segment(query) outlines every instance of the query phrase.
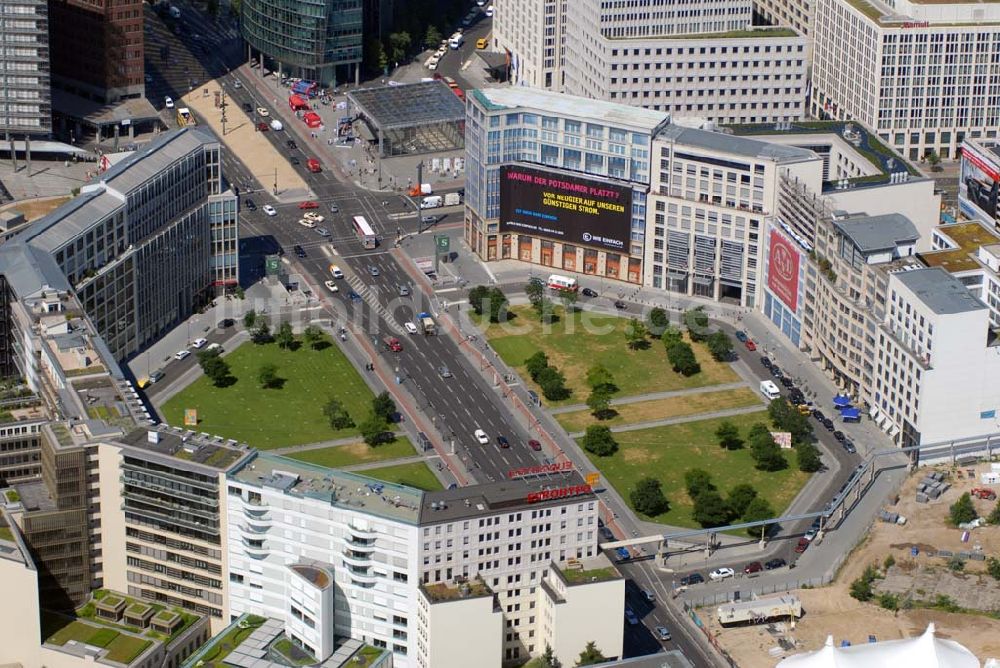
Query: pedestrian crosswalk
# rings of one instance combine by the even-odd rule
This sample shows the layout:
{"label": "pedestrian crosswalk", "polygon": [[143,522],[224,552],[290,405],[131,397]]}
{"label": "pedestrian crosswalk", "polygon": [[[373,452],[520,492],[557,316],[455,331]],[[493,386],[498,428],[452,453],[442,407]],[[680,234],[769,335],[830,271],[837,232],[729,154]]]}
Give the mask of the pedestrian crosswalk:
{"label": "pedestrian crosswalk", "polygon": [[394,316],[380,303],[371,286],[364,283],[361,278],[356,275],[350,275],[347,279],[352,288],[360,295],[364,301],[382,316],[382,318],[393,332],[404,337],[406,333],[402,326],[398,324]]}

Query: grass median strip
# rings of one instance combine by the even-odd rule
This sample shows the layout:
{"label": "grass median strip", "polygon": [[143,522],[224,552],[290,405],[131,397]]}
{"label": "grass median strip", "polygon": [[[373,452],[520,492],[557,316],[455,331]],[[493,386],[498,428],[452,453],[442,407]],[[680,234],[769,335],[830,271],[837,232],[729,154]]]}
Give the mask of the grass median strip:
{"label": "grass median strip", "polygon": [[589,409],[554,415],[557,420],[569,433],[582,432],[591,424],[600,424],[612,427],[622,425],[695,415],[728,409],[760,405],[760,401],[757,394],[748,388],[741,388],[708,392],[611,406],[618,415],[606,420],[597,420]]}
{"label": "grass median strip", "polygon": [[[282,349],[273,343],[261,345],[246,342],[224,357],[236,382],[226,387],[215,387],[208,378],[202,376],[162,406],[161,412],[169,424],[182,426],[185,409],[196,409],[198,413],[198,431],[235,439],[260,449],[266,449],[343,438],[359,434],[356,428],[333,430],[322,410],[330,397],[339,399],[357,424],[369,413],[373,395],[361,377],[338,348],[327,341],[326,348],[314,350],[304,345],[295,350]],[[276,365],[280,387],[263,389],[257,378],[259,369],[266,364]]]}
{"label": "grass median strip", "polygon": [[525,359],[541,349],[548,355],[550,364],[556,367],[565,375],[567,387],[573,390],[571,398],[562,401],[545,403],[555,406],[579,403],[585,400],[588,392],[585,379],[588,368],[601,363],[611,372],[619,389],[615,398],[647,393],[695,388],[738,381],[738,377],[727,363],[715,361],[702,345],[694,343],[693,348],[702,371],[688,378],[673,371],[667,359],[662,341],[649,338],[645,347],[634,350],[628,348],[624,332],[628,319],[579,311],[567,314],[558,308],[559,321],[551,325],[542,325],[530,307],[515,307],[512,311],[515,317],[507,324],[490,324],[485,332],[490,344],[506,364],[516,368],[531,386],[537,391],[524,368]]}
{"label": "grass median strip", "polygon": [[[331,468],[342,468],[347,466],[411,457],[418,454],[407,437],[397,437],[395,441],[372,447],[362,442],[325,448],[314,449],[291,453],[286,453],[284,456],[310,463]],[[366,475],[370,474],[366,471],[362,471]]]}
{"label": "grass median strip", "polygon": [[443,489],[443,486],[428,466],[422,462],[413,463],[363,470],[357,473],[388,482],[395,483],[426,491],[434,491]]}
{"label": "grass median strip", "polygon": [[756,470],[748,448],[731,451],[724,450],[718,445],[715,432],[722,420],[728,420],[737,426],[743,435],[756,422],[768,423],[766,411],[751,413],[614,434],[620,449],[610,457],[600,457],[587,453],[594,465],[628,502],[631,491],[639,479],[649,476],[660,481],[670,505],[668,512],[648,519],[675,526],[698,528],[698,524],[692,519],[693,503],[685,491],[684,472],[698,467],[710,473],[714,483],[723,496],[738,483],[752,484],[761,497],[769,501],[776,512],[783,512],[810,476],[796,469],[794,452],[785,451],[789,466],[782,471],[768,472]]}

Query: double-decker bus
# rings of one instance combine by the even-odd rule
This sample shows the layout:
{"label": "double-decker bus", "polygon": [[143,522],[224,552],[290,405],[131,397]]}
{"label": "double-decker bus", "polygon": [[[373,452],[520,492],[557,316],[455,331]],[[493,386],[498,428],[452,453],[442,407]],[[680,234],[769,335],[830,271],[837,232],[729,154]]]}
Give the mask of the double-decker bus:
{"label": "double-decker bus", "polygon": [[353,227],[362,245],[366,249],[375,249],[377,241],[375,233],[367,221],[363,216],[353,216]]}

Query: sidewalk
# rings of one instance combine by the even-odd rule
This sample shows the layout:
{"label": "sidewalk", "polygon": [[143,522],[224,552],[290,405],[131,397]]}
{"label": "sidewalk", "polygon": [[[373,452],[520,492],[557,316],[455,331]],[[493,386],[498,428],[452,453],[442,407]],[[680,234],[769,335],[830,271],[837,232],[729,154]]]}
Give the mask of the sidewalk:
{"label": "sidewalk", "polygon": [[[647,401],[670,398],[688,395],[709,393],[733,389],[739,389],[747,386],[744,381],[724,384],[679,390],[648,393],[623,397],[618,399],[611,399],[610,405],[617,406]],[[550,415],[574,412],[588,409],[587,404],[575,404],[554,408],[548,411]]]}

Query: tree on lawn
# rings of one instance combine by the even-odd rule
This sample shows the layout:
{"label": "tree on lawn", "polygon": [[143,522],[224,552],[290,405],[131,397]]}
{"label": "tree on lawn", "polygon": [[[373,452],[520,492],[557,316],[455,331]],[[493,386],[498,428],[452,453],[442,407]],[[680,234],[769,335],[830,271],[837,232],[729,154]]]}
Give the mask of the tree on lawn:
{"label": "tree on lawn", "polygon": [[703,306],[695,307],[684,312],[684,323],[688,331],[689,338],[694,342],[703,342],[709,337],[709,320]]}
{"label": "tree on lawn", "polygon": [[609,456],[615,453],[618,449],[618,445],[609,427],[602,425],[589,425],[581,442],[584,449],[598,456]]}
{"label": "tree on lawn", "polygon": [[500,288],[494,287],[489,290],[489,313],[490,321],[494,323],[499,323],[504,316],[509,302],[506,296]]}
{"label": "tree on lawn", "polygon": [[[758,496],[751,501],[745,510],[742,516],[743,522],[752,522],[763,521],[775,517],[774,511],[766,500]],[[762,527],[751,527],[746,530],[751,537],[760,538],[763,531],[767,531],[767,524]]]}
{"label": "tree on lawn", "polygon": [[533,380],[538,381],[539,376],[543,370],[549,366],[547,355],[542,351],[538,351],[525,360],[525,365],[526,369]]}
{"label": "tree on lawn", "polygon": [[586,377],[586,381],[589,387],[594,390],[601,389],[606,389],[610,394],[618,391],[612,373],[602,364],[596,364],[588,369]]}
{"label": "tree on lawn", "polygon": [[608,660],[596,646],[595,641],[589,641],[580,655],[576,663],[576,666],[587,666],[602,663]]}
{"label": "tree on lawn", "polygon": [[555,313],[554,306],[551,300],[544,297],[533,305],[539,317],[540,322],[547,324],[551,324],[555,319]]}
{"label": "tree on lawn", "polygon": [[306,345],[312,349],[317,349],[325,338],[322,330],[318,327],[313,325],[308,325],[303,332],[303,339]]}
{"label": "tree on lawn", "polygon": [[667,351],[667,357],[674,371],[684,376],[688,377],[696,374],[700,372],[700,366],[691,347],[688,343],[682,341],[673,344]]}
{"label": "tree on lawn", "polygon": [[683,333],[681,329],[668,324],[661,332],[660,337],[663,343],[665,350],[669,351],[669,350],[674,344],[683,342]]}
{"label": "tree on lawn", "polygon": [[388,391],[383,391],[372,399],[372,410],[374,414],[381,418],[386,422],[393,422],[397,411],[397,407],[392,397]]}
{"label": "tree on lawn", "polygon": [[950,522],[957,527],[959,524],[971,522],[978,516],[971,498],[970,494],[967,492],[962,494],[956,502],[950,506],[949,511]]}
{"label": "tree on lawn", "polygon": [[648,329],[651,336],[655,338],[659,338],[670,324],[667,312],[663,308],[655,307],[648,312],[647,321]]}
{"label": "tree on lawn", "polygon": [[636,318],[632,318],[625,326],[624,333],[628,346],[632,350],[639,348],[646,340],[648,332],[643,322]]}
{"label": "tree on lawn", "polygon": [[267,389],[276,387],[279,383],[279,379],[277,374],[278,370],[277,366],[273,364],[263,364],[258,370],[258,380],[262,388]]}
{"label": "tree on lawn", "polygon": [[586,401],[587,406],[595,417],[602,420],[612,417],[613,412],[611,408],[611,394],[606,388],[606,386],[601,386],[592,390]]}
{"label": "tree on lawn", "polygon": [[467,296],[470,304],[477,315],[481,315],[485,312],[490,312],[488,307],[490,290],[487,286],[479,285],[469,289]]}
{"label": "tree on lawn", "polygon": [[711,479],[711,475],[707,471],[695,468],[687,470],[684,475],[685,487],[689,497],[693,500],[702,493],[717,490]]}
{"label": "tree on lawn", "polygon": [[331,428],[335,430],[340,430],[350,428],[356,425],[344,406],[338,399],[331,398],[326,404],[323,409],[324,415],[328,418]]}
{"label": "tree on lawn", "polygon": [[257,314],[254,309],[250,309],[244,314],[243,319],[243,324],[246,329],[249,330],[253,328],[256,322]]}
{"label": "tree on lawn", "polygon": [[436,26],[432,24],[427,27],[425,35],[424,44],[427,49],[437,49],[442,37],[441,33]]}
{"label": "tree on lawn", "polygon": [[287,322],[282,322],[279,326],[274,336],[274,339],[278,346],[283,349],[288,349],[292,347],[294,343],[294,336],[291,324]]}
{"label": "tree on lawn", "polygon": [[728,523],[732,512],[728,504],[716,490],[702,492],[694,498],[694,506],[692,518],[704,528],[722,526]]}
{"label": "tree on lawn", "polygon": [[257,344],[261,344],[269,342],[271,339],[271,335],[270,328],[266,320],[258,317],[250,333],[251,340]]}
{"label": "tree on lawn", "polygon": [[729,336],[724,332],[720,330],[715,332],[708,336],[707,341],[707,346],[710,353],[715,361],[725,361],[731,357],[733,350],[733,343]]}
{"label": "tree on lawn", "polygon": [[743,447],[743,442],[740,436],[738,427],[729,420],[723,420],[716,430],[715,434],[721,447],[727,450],[735,450]]}
{"label": "tree on lawn", "polygon": [[563,305],[566,312],[570,313],[574,311],[579,298],[577,291],[567,290],[560,291],[559,298]]}
{"label": "tree on lawn", "polygon": [[231,371],[227,362],[222,358],[217,350],[207,350],[199,352],[197,356],[199,364],[204,374],[212,383],[216,387],[221,387],[229,383],[231,376]]}
{"label": "tree on lawn", "polygon": [[799,412],[797,408],[793,407],[783,398],[779,397],[771,401],[768,406],[768,414],[775,427],[781,430],[790,432],[794,443],[812,442],[813,432],[812,426],[808,419]]}
{"label": "tree on lawn", "polygon": [[747,483],[741,483],[732,488],[727,495],[727,501],[734,518],[742,517],[746,512],[752,502],[757,498],[758,494],[755,488],[751,485]]}
{"label": "tree on lawn", "polygon": [[757,469],[765,471],[775,471],[780,470],[786,467],[787,463],[782,454],[779,447],[769,432],[756,434],[750,443],[751,455],[754,460]]}
{"label": "tree on lawn", "polygon": [[630,493],[630,500],[634,509],[638,512],[651,517],[664,513],[669,509],[669,503],[662,490],[661,481],[651,477],[644,477],[638,481]]}
{"label": "tree on lawn", "polygon": [[810,473],[818,471],[822,468],[822,463],[818,449],[812,443],[802,442],[795,446],[798,467],[800,471]]}
{"label": "tree on lawn", "polygon": [[391,435],[388,431],[386,421],[380,416],[372,412],[358,427],[364,441],[368,445],[373,447],[389,440]]}
{"label": "tree on lawn", "polygon": [[557,369],[551,366],[546,366],[538,375],[536,382],[539,384],[546,399],[550,401],[558,401],[569,397],[570,391],[566,388],[564,375]]}
{"label": "tree on lawn", "polygon": [[530,303],[534,306],[543,299],[545,290],[544,284],[538,280],[526,282],[524,287],[524,291]]}

